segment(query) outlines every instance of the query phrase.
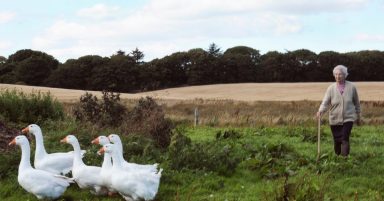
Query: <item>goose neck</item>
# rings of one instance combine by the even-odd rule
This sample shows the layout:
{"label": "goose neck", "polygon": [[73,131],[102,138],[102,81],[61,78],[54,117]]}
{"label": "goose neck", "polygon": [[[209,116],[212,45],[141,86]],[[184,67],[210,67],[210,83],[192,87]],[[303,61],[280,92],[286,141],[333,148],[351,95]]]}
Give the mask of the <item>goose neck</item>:
{"label": "goose neck", "polygon": [[32,168],[30,161],[30,146],[28,144],[24,144],[22,145],[21,146],[21,153],[22,151],[21,159],[19,167],[19,173],[20,171],[21,170],[29,168]]}
{"label": "goose neck", "polygon": [[35,158],[38,157],[42,157],[47,154],[47,153],[44,146],[43,137],[41,131],[37,131],[33,134],[35,137],[36,145]]}
{"label": "goose neck", "polygon": [[102,169],[108,168],[112,167],[112,163],[111,159],[112,159],[110,154],[108,153],[104,153],[104,156],[102,165]]}
{"label": "goose neck", "polygon": [[118,156],[120,161],[124,161],[123,153],[123,149],[122,144],[121,142],[116,142],[116,146],[117,150],[114,152],[117,152]]}
{"label": "goose neck", "polygon": [[118,155],[120,155],[117,150],[112,153],[113,167],[116,168],[121,168],[122,166],[122,161],[120,156]]}
{"label": "goose neck", "polygon": [[82,162],[81,151],[80,146],[78,142],[73,142],[75,143],[71,143],[74,149],[74,166],[83,165],[84,165],[83,160]]}

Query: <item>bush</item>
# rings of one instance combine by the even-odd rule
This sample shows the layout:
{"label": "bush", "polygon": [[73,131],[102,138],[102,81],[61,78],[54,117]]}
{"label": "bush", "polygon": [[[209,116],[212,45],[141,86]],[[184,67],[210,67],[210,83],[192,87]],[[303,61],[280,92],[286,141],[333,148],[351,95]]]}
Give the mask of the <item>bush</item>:
{"label": "bush", "polygon": [[269,179],[274,179],[282,176],[287,174],[290,175],[294,174],[300,167],[308,164],[309,162],[307,159],[301,156],[291,147],[282,143],[277,144],[264,144],[259,147],[255,152],[255,156],[246,161],[246,165],[249,169],[257,172],[263,177]]}
{"label": "bush", "polygon": [[127,161],[133,162],[141,164],[147,164],[149,160],[150,161],[160,162],[162,153],[156,148],[154,144],[152,139],[147,138],[143,136],[137,135],[129,135],[122,139],[123,141],[124,139],[123,147],[124,145],[123,151],[124,149],[124,156]]}
{"label": "bush", "polygon": [[20,91],[12,90],[6,90],[0,92],[0,114],[4,120],[16,123],[42,123],[47,120],[56,120],[63,119],[64,115],[63,107],[57,100],[53,99],[50,93],[43,93],[39,92],[28,94],[26,94]]}
{"label": "bush", "polygon": [[75,106],[74,113],[76,120],[84,121],[88,121],[97,124],[101,126],[118,126],[122,124],[123,118],[126,113],[126,109],[120,102],[120,93],[115,94],[112,92],[102,91],[102,99],[100,100],[95,96],[88,92],[80,97],[80,103]]}
{"label": "bush", "polygon": [[282,184],[276,185],[273,192],[269,192],[265,194],[265,199],[263,200],[284,201],[288,200],[307,201],[332,200],[334,199],[327,198],[326,193],[330,189],[330,185],[329,178],[325,176],[325,179],[320,179],[317,175],[307,174],[299,175],[294,179],[290,179],[288,175],[285,175]]}
{"label": "bush", "polygon": [[221,130],[216,133],[216,138],[217,140],[224,139],[238,139],[242,137],[242,134],[236,131],[231,129],[232,130],[228,130],[222,131]]}
{"label": "bush", "polygon": [[165,115],[161,106],[159,106],[150,96],[145,98],[141,98],[138,103],[133,109],[133,110],[128,113],[128,119],[126,123],[126,127],[132,132],[141,133],[139,134],[147,135],[154,140],[159,147],[164,148],[168,147],[170,143],[170,138],[171,132],[174,126],[170,120],[165,118]]}
{"label": "bush", "polygon": [[237,166],[241,160],[241,158],[237,157],[235,153],[235,146],[224,141],[215,141],[200,143],[192,143],[190,138],[189,138],[178,131],[177,132],[172,136],[171,143],[169,147],[168,158],[170,163],[170,167],[175,170],[190,169],[210,171],[215,171],[222,175],[230,175],[234,173]]}

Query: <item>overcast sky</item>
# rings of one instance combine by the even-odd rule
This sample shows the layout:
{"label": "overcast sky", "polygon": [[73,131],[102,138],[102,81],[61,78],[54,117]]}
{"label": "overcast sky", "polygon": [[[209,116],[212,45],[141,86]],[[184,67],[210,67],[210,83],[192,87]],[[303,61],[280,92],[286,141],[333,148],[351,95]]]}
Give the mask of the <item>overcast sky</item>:
{"label": "overcast sky", "polygon": [[0,0],[0,56],[8,56],[22,49],[30,49],[44,52],[63,62],[71,58],[77,59],[82,56],[89,55],[111,56],[119,50],[129,53],[136,48],[144,52],[146,61],[166,56],[179,51],[187,51],[193,48],[200,48],[207,49],[210,43],[214,43],[223,50],[240,45],[251,47],[258,50],[263,54],[269,51],[276,51],[283,52],[300,49],[307,49],[317,53],[330,50],[342,53],[347,52],[365,50],[384,50],[384,1],[380,0],[7,0]]}

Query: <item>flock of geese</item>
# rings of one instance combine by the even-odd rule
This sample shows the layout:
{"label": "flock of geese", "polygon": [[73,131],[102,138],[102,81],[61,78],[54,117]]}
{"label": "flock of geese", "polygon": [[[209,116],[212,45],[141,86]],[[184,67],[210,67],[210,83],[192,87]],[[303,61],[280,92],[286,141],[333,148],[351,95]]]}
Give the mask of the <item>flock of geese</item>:
{"label": "flock of geese", "polygon": [[[23,135],[16,136],[8,145],[18,145],[21,149],[21,159],[18,170],[18,182],[20,186],[30,193],[34,194],[39,199],[56,199],[60,197],[72,183],[76,183],[82,189],[90,189],[91,193],[97,195],[112,195],[118,193],[126,200],[153,200],[157,193],[160,182],[162,169],[158,170],[158,164],[145,165],[126,162],[123,156],[122,143],[118,135],[112,133],[108,137],[100,136],[93,140],[92,143],[102,145],[102,147],[97,154],[104,154],[104,158],[101,167],[86,165],[82,159],[85,151],[81,149],[77,138],[73,135],[66,136],[61,142],[71,144],[74,151],[63,153],[47,153],[44,146],[41,128],[37,124],[32,124],[22,130],[23,134],[32,134],[35,138],[36,148],[33,168],[30,162],[30,146],[27,137]],[[72,178],[64,176],[72,171]]]}

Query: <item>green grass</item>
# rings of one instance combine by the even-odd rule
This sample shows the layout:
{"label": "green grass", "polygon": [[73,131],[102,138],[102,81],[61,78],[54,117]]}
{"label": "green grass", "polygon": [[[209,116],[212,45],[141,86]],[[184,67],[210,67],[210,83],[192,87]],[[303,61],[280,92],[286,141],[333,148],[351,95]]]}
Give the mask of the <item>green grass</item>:
{"label": "green grass", "polygon": [[0,90],[0,116],[8,121],[15,122],[15,123],[30,122],[41,123],[48,119],[55,120],[64,119],[64,109],[62,105],[48,93],[44,93],[38,92],[28,94],[14,89],[15,90]]}
{"label": "green grass", "polygon": [[[241,157],[233,174],[224,175],[219,172],[196,168],[192,169],[188,168],[175,170],[169,169],[168,164],[171,159],[167,157],[167,151],[160,152],[160,157],[156,159],[148,159],[148,163],[159,160],[161,166],[164,170],[158,194],[156,198],[157,201],[187,200],[198,201],[223,201],[283,200],[284,195],[296,200],[382,200],[384,189],[381,175],[384,171],[384,151],[382,147],[384,143],[384,126],[370,126],[354,127],[351,139],[351,153],[349,158],[336,157],[333,153],[332,138],[328,126],[322,126],[322,159],[316,164],[317,147],[316,140],[311,140],[310,137],[316,137],[317,130],[313,127],[285,126],[245,128],[235,128],[193,127],[186,126],[178,128],[180,132],[189,137],[193,143],[201,143],[208,146],[215,144],[227,144],[231,146],[231,156]],[[60,139],[66,135],[71,133],[79,136],[82,148],[87,149],[88,153],[85,160],[87,164],[101,165],[101,158],[95,154],[97,147],[89,143],[95,136],[112,132],[108,130],[98,130],[86,125],[80,125],[72,121],[51,121],[42,125],[46,148],[49,152],[71,150],[71,147],[59,143]],[[17,183],[17,169],[20,156],[20,149],[16,148],[9,153],[0,153],[0,171],[0,196],[1,200],[37,200],[34,196],[25,192]],[[119,196],[113,197],[98,197],[90,194],[88,190],[80,190],[74,183],[65,193],[65,197],[70,197],[74,200],[122,200]],[[216,139],[217,132],[233,131],[239,134],[239,138]],[[132,138],[124,137],[124,141]],[[126,159],[132,156],[125,155]]]}

